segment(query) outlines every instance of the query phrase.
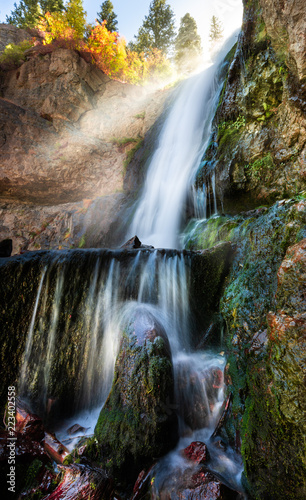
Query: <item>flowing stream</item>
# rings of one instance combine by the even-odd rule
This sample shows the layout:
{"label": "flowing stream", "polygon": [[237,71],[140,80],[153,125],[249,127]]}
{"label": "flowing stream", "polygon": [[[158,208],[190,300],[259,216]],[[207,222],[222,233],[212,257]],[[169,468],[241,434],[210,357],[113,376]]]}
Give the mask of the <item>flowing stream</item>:
{"label": "flowing stream", "polygon": [[211,66],[202,73],[185,81],[164,125],[155,151],[148,170],[144,188],[135,213],[128,235],[130,237],[137,234],[141,241],[159,248],[177,248],[179,244],[179,232],[182,213],[188,191],[210,136],[212,118],[223,82],[218,77],[219,66]]}
{"label": "flowing stream", "polygon": [[[179,451],[193,441],[203,441],[208,444],[211,457],[210,467],[231,486],[238,490],[241,465],[232,451],[220,450],[210,438],[218,421],[223,400],[223,373],[226,361],[223,355],[210,352],[192,351],[189,297],[189,257],[178,251],[163,252],[155,251],[134,251],[129,261],[120,259],[119,254],[103,254],[93,251],[84,254],[89,260],[82,264],[88,275],[85,282],[74,271],[68,254],[60,258],[54,256],[42,272],[29,330],[21,373],[20,389],[23,397],[30,400],[33,394],[40,395],[36,401],[37,407],[48,413],[59,403],[52,395],[59,389],[53,386],[58,373],[62,379],[70,376],[68,359],[80,358],[73,366],[75,393],[71,395],[62,393],[62,398],[72,399],[78,416],[66,421],[57,434],[60,439],[67,439],[66,428],[77,421],[90,434],[110,390],[122,332],[132,317],[136,317],[139,328],[146,328],[154,319],[161,324],[169,339],[173,361],[176,400],[174,409],[179,417],[180,441],[176,450],[159,462],[156,471],[155,491],[168,483],[175,470],[185,469],[186,464]],[[165,123],[155,152],[148,170],[146,182],[127,237],[137,234],[142,242],[162,248],[178,248],[183,207],[211,133],[211,124],[223,83],[219,64],[215,64],[199,75],[192,77],[182,85],[177,99]],[[196,212],[206,216],[206,193],[204,188],[197,196]],[[76,299],[79,289],[83,290],[81,299]],[[214,197],[212,212],[216,211],[216,201]],[[77,347],[71,347],[72,338]],[[73,321],[77,326],[73,331]],[[65,313],[65,323],[62,318]]]}

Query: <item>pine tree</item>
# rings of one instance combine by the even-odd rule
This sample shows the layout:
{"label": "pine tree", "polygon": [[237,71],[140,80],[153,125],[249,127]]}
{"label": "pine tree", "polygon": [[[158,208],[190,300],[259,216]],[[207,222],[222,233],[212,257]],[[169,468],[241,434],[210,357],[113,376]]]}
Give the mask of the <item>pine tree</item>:
{"label": "pine tree", "polygon": [[97,19],[100,24],[102,24],[104,20],[105,22],[106,20],[106,27],[108,31],[112,32],[117,31],[117,16],[114,12],[113,9],[113,5],[111,1],[110,0],[106,0],[102,3],[101,7],[101,11],[97,14]]}
{"label": "pine tree", "polygon": [[83,38],[85,32],[86,26],[86,17],[87,13],[83,10],[83,4],[82,0],[69,0],[66,9],[66,18],[68,22],[69,26],[75,30],[76,34],[79,38]]}
{"label": "pine tree", "polygon": [[188,13],[181,19],[179,31],[175,41],[175,60],[177,65],[180,70],[190,71],[194,69],[197,65],[197,61],[202,52],[201,43],[201,39],[197,31],[197,25],[195,19]]}
{"label": "pine tree", "polygon": [[221,21],[215,16],[212,16],[211,20],[210,27],[209,39],[211,43],[214,43],[218,41],[223,38],[223,29]]}
{"label": "pine tree", "polygon": [[30,27],[34,27],[37,23],[42,13],[38,0],[21,0],[18,6],[15,2],[14,5],[15,9],[11,12],[11,16],[6,16],[7,23],[16,25],[18,27],[23,28]]}
{"label": "pine tree", "polygon": [[47,12],[61,12],[64,8],[63,0],[21,0],[18,7],[16,3],[14,5],[15,9],[11,12],[11,16],[6,16],[7,23],[16,25],[18,27],[23,27],[21,28],[30,27],[35,27],[39,20],[40,16],[44,15]]}
{"label": "pine tree", "polygon": [[174,14],[169,5],[166,4],[166,0],[153,0],[150,5],[149,10],[149,14],[145,18],[142,25],[139,30],[137,36],[135,36],[136,42],[131,46],[139,52],[143,52],[147,53],[154,49],[159,49],[165,54],[172,48],[175,36],[174,21]]}
{"label": "pine tree", "polygon": [[53,13],[54,12],[61,12],[65,9],[64,8],[63,0],[40,0],[40,4],[43,14],[44,14],[47,12]]}

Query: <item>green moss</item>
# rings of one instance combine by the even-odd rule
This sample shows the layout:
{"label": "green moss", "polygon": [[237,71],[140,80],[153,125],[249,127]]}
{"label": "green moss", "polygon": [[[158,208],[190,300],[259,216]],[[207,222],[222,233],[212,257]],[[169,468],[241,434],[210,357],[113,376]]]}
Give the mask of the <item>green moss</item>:
{"label": "green moss", "polygon": [[236,232],[241,230],[241,221],[244,218],[238,217],[221,216],[214,216],[207,220],[201,221],[191,221],[185,230],[184,235],[184,247],[189,250],[199,250],[212,248],[217,244],[223,242],[231,242],[236,241]]}
{"label": "green moss", "polygon": [[33,41],[24,40],[18,44],[8,44],[0,56],[0,64],[7,64],[17,66],[21,65],[25,61],[26,57],[25,52],[33,46]]}
{"label": "green moss", "polygon": [[[235,228],[234,239],[237,245],[237,254],[221,302],[221,310],[226,321],[228,332],[227,345],[230,353],[227,370],[228,378],[228,391],[233,392],[232,415],[226,425],[227,436],[234,447],[241,436],[241,449],[244,461],[246,482],[251,490],[251,497],[258,499],[273,499],[297,498],[302,499],[305,494],[305,461],[306,453],[303,435],[306,431],[302,422],[297,420],[302,416],[301,409],[296,407],[294,401],[298,401],[301,406],[303,400],[301,362],[299,358],[305,351],[300,341],[302,325],[298,327],[287,342],[270,342],[268,352],[263,348],[256,350],[251,349],[254,333],[268,329],[267,313],[280,307],[292,313],[290,307],[296,308],[298,303],[290,304],[290,297],[294,294],[287,284],[283,300],[276,306],[277,272],[288,247],[297,242],[302,227],[306,222],[306,207],[302,208],[297,198],[279,203],[269,209],[259,210],[246,215],[246,219]],[[293,289],[298,290],[295,281],[298,277],[295,269],[291,280]]]}
{"label": "green moss", "polygon": [[269,153],[261,158],[258,158],[251,163],[244,166],[247,177],[251,179],[254,183],[258,183],[259,181],[263,182],[267,182],[271,180],[275,167],[272,155],[273,154]]}
{"label": "green moss", "polygon": [[86,238],[84,234],[83,234],[80,239],[78,244],[78,248],[82,248],[85,247],[86,242]]}
{"label": "green moss", "polygon": [[128,166],[132,160],[138,150],[143,146],[144,140],[143,138],[139,138],[135,141],[136,143],[136,144],[132,149],[128,151],[126,158],[124,162],[123,169],[123,175],[125,175],[127,170]]}
{"label": "green moss", "polygon": [[137,139],[133,137],[125,137],[123,138],[115,138],[111,139],[111,142],[119,146],[123,146],[137,142]]}
{"label": "green moss", "polygon": [[136,475],[140,468],[151,463],[152,457],[160,456],[170,449],[175,443],[173,437],[176,426],[176,418],[175,414],[168,415],[166,401],[173,397],[172,365],[168,354],[166,354],[164,341],[160,338],[141,346],[135,345],[135,338],[124,335],[120,352],[116,364],[115,374],[110,394],[100,414],[95,430],[95,435],[98,441],[102,465],[118,478],[130,480],[129,474]]}
{"label": "green moss", "polygon": [[143,112],[135,115],[134,117],[138,119],[144,119],[146,114],[146,113],[144,110]]}

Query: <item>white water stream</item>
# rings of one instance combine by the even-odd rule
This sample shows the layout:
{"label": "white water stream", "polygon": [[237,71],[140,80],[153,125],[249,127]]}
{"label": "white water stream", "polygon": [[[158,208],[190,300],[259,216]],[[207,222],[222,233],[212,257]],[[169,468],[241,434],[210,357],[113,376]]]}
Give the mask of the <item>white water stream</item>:
{"label": "white water stream", "polygon": [[[185,258],[181,255],[157,257],[157,251],[144,253],[140,251],[135,255],[124,280],[120,261],[115,258],[111,258],[107,274],[102,273],[99,258],[91,277],[84,306],[77,313],[83,317],[86,334],[79,349],[85,371],[81,386],[79,397],[85,410],[72,420],[64,423],[58,434],[59,439],[67,439],[66,428],[76,422],[88,429],[87,434],[91,433],[100,410],[110,390],[122,332],[132,317],[139,324],[147,325],[153,318],[162,325],[169,339],[173,359],[176,399],[176,409],[179,419],[181,440],[178,449],[161,462],[163,471],[159,481],[164,482],[166,469],[171,476],[174,467],[180,459],[178,450],[196,440],[209,440],[218,419],[223,397],[223,384],[212,385],[212,373],[223,373],[225,360],[221,355],[191,350],[188,289],[189,279]],[[137,234],[141,241],[156,247],[175,248],[179,247],[179,234],[184,203],[210,136],[212,120],[222,85],[218,76],[219,68],[218,64],[210,66],[204,73],[191,78],[183,84],[179,95],[165,123],[155,152],[148,170],[146,182],[127,237]],[[46,402],[50,375],[58,357],[56,338],[60,312],[64,299],[65,269],[58,272],[54,293],[49,325],[40,338],[41,345],[35,346],[36,352],[45,352],[45,363],[42,370],[37,360],[32,360],[33,371],[26,378],[33,348],[33,335],[39,304],[49,292],[47,286],[43,289],[45,274],[41,278],[27,342],[23,366],[21,370],[22,387],[31,387],[39,377],[43,377]],[[226,461],[228,473],[223,473],[229,483],[237,488],[241,466],[230,454],[222,454],[223,467]],[[217,470],[221,463],[211,447],[212,469]],[[204,189],[201,202],[205,205],[202,209],[206,217],[206,193]],[[217,210],[216,198],[214,194],[213,211]],[[214,175],[211,180],[214,187]],[[40,313],[44,315],[44,306]],[[201,206],[197,210],[201,213]]]}
{"label": "white water stream", "polygon": [[[127,233],[127,239],[137,235],[142,242],[158,248],[179,248],[179,239],[181,220],[188,192],[191,188],[203,154],[209,142],[212,126],[212,121],[220,95],[224,80],[220,76],[220,63],[233,45],[235,34],[226,43],[218,55],[216,62],[201,73],[188,79],[183,83],[161,131],[155,151],[149,165],[145,182],[140,198],[137,203],[133,219]],[[211,180],[214,198],[212,201],[213,211],[217,211],[214,173]],[[202,206],[201,212],[206,211],[206,207]],[[206,195],[202,202],[206,202]]]}
{"label": "white water stream", "polygon": [[182,213],[188,190],[191,185],[210,136],[212,119],[222,85],[218,76],[218,66],[212,65],[202,73],[185,81],[165,123],[159,138],[158,144],[149,166],[145,183],[128,235],[129,238],[136,234],[143,243],[152,245],[158,248],[179,248],[179,233]]}

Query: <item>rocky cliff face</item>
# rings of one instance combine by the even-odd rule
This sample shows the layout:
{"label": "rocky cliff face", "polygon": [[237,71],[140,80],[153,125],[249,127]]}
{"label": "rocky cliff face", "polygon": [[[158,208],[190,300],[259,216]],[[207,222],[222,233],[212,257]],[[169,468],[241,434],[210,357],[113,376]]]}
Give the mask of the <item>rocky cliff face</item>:
{"label": "rocky cliff face", "polygon": [[221,300],[221,310],[227,326],[228,363],[226,373],[228,392],[232,394],[231,414],[221,434],[224,439],[242,453],[245,468],[243,481],[251,499],[304,499],[306,492],[305,476],[306,452],[304,436],[305,392],[305,300],[306,278],[305,274],[306,208],[305,198],[306,178],[305,147],[306,143],[305,46],[305,6],[303,1],[254,0],[245,2],[243,28],[232,61],[216,113],[212,141],[203,159],[202,168],[198,176],[198,186],[205,184],[210,190],[212,173],[215,172],[218,203],[222,214],[205,221],[190,222],[185,242],[189,249],[208,248],[221,241],[231,241],[238,246],[232,269]]}
{"label": "rocky cliff face", "polygon": [[0,34],[1,32],[0,41],[0,52],[3,52],[5,48],[8,44],[16,44],[21,42],[25,40],[31,40],[31,34],[25,30],[17,28],[13,25],[0,23]]}
{"label": "rocky cliff face", "polygon": [[[134,150],[140,146],[143,138],[161,113],[167,93],[162,91],[150,91],[112,80],[95,67],[83,59],[77,52],[60,48],[50,53],[39,54],[35,49],[29,51],[28,60],[18,68],[2,71],[0,85],[1,96],[0,131],[1,154],[0,197],[5,204],[1,206],[5,214],[0,223],[3,227],[0,238],[10,233],[14,240],[14,254],[21,249],[31,249],[31,235],[25,230],[25,226],[32,226],[30,233],[36,233],[35,220],[30,218],[34,208],[28,208],[28,204],[34,205],[42,216],[44,225],[60,211],[70,222],[64,233],[57,231],[61,244],[67,246],[66,234],[73,227],[75,236],[79,231],[79,218],[70,217],[71,211],[84,211],[83,199],[99,199],[99,210],[104,207],[106,211],[95,214],[95,227],[90,230],[99,233],[101,243],[108,228],[106,222],[119,208],[123,199],[125,168],[128,152],[131,157]],[[13,226],[7,223],[7,214],[16,214],[16,206],[11,204],[15,200],[26,205],[19,208],[19,217]],[[7,41],[7,27],[2,25],[0,32],[0,38]],[[36,248],[46,248],[47,240],[35,240]],[[27,220],[20,217],[22,209],[27,213]],[[87,237],[87,245],[95,243]],[[68,245],[76,244],[75,238]],[[15,30],[18,36],[16,42],[22,36]],[[71,203],[66,208],[62,205],[66,203]],[[51,246],[57,244],[54,239]],[[98,223],[103,218],[104,224]]]}
{"label": "rocky cliff face", "polygon": [[198,185],[205,183],[209,186],[211,171],[215,169],[217,190],[221,207],[226,211],[236,212],[263,204],[272,204],[275,200],[294,195],[306,187],[306,165],[305,160],[306,128],[305,111],[306,107],[305,82],[305,5],[300,1],[289,2],[256,0],[245,3],[243,27],[223,91],[218,110],[215,119],[215,128],[211,144],[203,159],[204,166],[198,177]]}

